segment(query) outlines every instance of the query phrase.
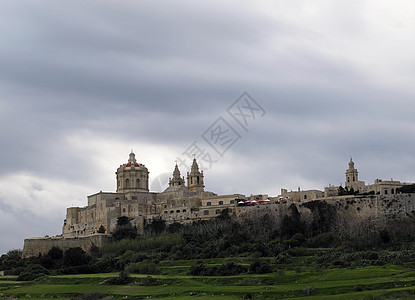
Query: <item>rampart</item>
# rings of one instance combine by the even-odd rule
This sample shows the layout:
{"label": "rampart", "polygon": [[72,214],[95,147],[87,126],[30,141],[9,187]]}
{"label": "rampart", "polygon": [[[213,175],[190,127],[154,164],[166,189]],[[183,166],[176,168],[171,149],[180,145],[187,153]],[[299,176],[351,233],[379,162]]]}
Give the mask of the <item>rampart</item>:
{"label": "rampart", "polygon": [[51,248],[55,246],[60,248],[64,251],[70,248],[78,247],[82,248],[86,253],[94,245],[100,248],[111,239],[111,235],[102,234],[89,235],[91,236],[69,238],[57,237],[51,237],[33,238],[25,239],[24,243],[23,254],[25,258],[39,255],[39,253],[43,255],[47,253]]}

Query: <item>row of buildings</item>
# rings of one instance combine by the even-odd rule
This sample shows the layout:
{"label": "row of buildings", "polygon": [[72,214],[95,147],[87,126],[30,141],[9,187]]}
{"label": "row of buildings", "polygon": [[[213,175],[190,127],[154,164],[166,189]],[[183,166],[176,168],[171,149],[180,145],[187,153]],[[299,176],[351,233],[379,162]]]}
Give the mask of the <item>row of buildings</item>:
{"label": "row of buildings", "polygon": [[345,175],[345,183],[344,187],[331,185],[325,188],[324,191],[318,190],[301,190],[298,187],[298,191],[287,191],[287,189],[281,189],[280,199],[288,199],[294,202],[302,202],[338,196],[340,190],[344,189],[344,191],[351,193],[381,195],[393,195],[397,193],[397,189],[403,186],[413,184],[399,181],[376,179],[373,184],[366,184],[365,182],[358,179],[358,172],[351,157]]}
{"label": "row of buildings", "polygon": [[[239,203],[248,201],[265,204],[278,203],[282,201],[303,202],[337,196],[339,192],[339,187],[333,186],[326,187],[324,191],[316,190],[307,190],[289,191],[281,188],[281,195],[272,198],[265,195],[255,195],[247,196],[240,194],[219,195],[205,190],[203,170],[201,172],[195,158],[189,172],[184,180],[176,163],[169,185],[162,193],[149,192],[149,172],[145,165],[137,162],[135,155],[132,151],[126,164],[120,165],[116,172],[116,178],[117,188],[116,192],[101,192],[88,196],[88,205],[84,207],[68,207],[62,234],[63,238],[74,237],[84,237],[98,233],[100,228],[104,228],[106,233],[114,232],[118,217],[125,216],[130,218],[133,224],[139,228],[154,218],[161,218],[169,223],[176,222],[184,223],[213,218],[221,214],[222,210],[227,209],[232,214],[240,214],[246,208]],[[349,167],[346,171],[345,189],[361,193],[370,193],[380,195],[395,194],[398,188],[406,184],[398,181],[383,181],[379,179],[375,180],[374,184],[368,185],[358,179],[358,171],[354,166],[354,162],[350,158]]]}

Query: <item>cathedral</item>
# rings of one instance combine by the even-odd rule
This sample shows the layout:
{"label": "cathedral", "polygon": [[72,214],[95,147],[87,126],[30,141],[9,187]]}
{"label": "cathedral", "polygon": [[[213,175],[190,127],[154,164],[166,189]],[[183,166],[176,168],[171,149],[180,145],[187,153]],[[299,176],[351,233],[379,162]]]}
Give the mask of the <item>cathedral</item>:
{"label": "cathedral", "polygon": [[88,205],[84,207],[71,207],[67,209],[67,213],[62,232],[62,237],[79,237],[92,235],[96,233],[112,233],[116,226],[118,217],[126,216],[130,218],[132,224],[141,230],[144,224],[154,218],[158,217],[163,219],[167,222],[189,222],[197,220],[203,220],[215,217],[221,213],[223,209],[229,209],[231,213],[238,199],[244,198],[244,195],[236,194],[219,196],[211,192],[205,191],[203,170],[201,172],[195,158],[189,172],[187,172],[186,180],[181,175],[178,165],[176,163],[172,176],[169,180],[169,185],[162,193],[149,192],[149,172],[144,164],[137,162],[135,155],[132,151],[126,164],[120,165],[116,172],[116,192],[101,192],[88,196]]}

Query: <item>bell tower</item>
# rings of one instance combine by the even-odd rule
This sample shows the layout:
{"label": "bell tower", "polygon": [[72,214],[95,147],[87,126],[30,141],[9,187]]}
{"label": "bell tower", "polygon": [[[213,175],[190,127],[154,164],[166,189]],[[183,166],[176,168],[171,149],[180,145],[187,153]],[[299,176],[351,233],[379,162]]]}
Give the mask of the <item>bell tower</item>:
{"label": "bell tower", "polygon": [[196,191],[203,191],[204,189],[204,178],[203,171],[199,171],[199,167],[196,161],[196,158],[193,158],[193,163],[191,167],[191,172],[189,173],[188,171],[187,176],[187,182],[189,191],[193,192]]}
{"label": "bell tower", "polygon": [[184,177],[182,179],[181,176],[177,163],[176,162],[175,168],[173,172],[173,177],[169,179],[169,187],[176,186],[185,186],[185,182]]}
{"label": "bell tower", "polygon": [[118,168],[116,173],[117,187],[117,193],[140,192],[149,192],[149,174],[148,170],[144,165],[137,162],[133,151],[130,152],[129,158],[127,163],[122,165]]}
{"label": "bell tower", "polygon": [[358,172],[356,168],[354,167],[354,163],[351,157],[349,163],[349,167],[346,171],[346,178],[345,187],[349,187],[350,188],[354,186],[358,181]]}

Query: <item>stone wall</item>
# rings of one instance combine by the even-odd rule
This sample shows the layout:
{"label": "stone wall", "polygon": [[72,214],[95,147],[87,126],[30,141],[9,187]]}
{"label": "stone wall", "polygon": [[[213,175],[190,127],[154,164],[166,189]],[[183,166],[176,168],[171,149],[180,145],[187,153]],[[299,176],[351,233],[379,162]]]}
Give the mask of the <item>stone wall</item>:
{"label": "stone wall", "polygon": [[94,245],[100,248],[111,239],[111,236],[106,234],[97,234],[84,237],[67,238],[59,237],[55,237],[33,238],[25,239],[23,253],[23,257],[28,258],[26,257],[38,256],[40,252],[43,256],[45,254],[54,246],[61,248],[64,251],[70,248],[77,247],[81,248],[87,252]]}

